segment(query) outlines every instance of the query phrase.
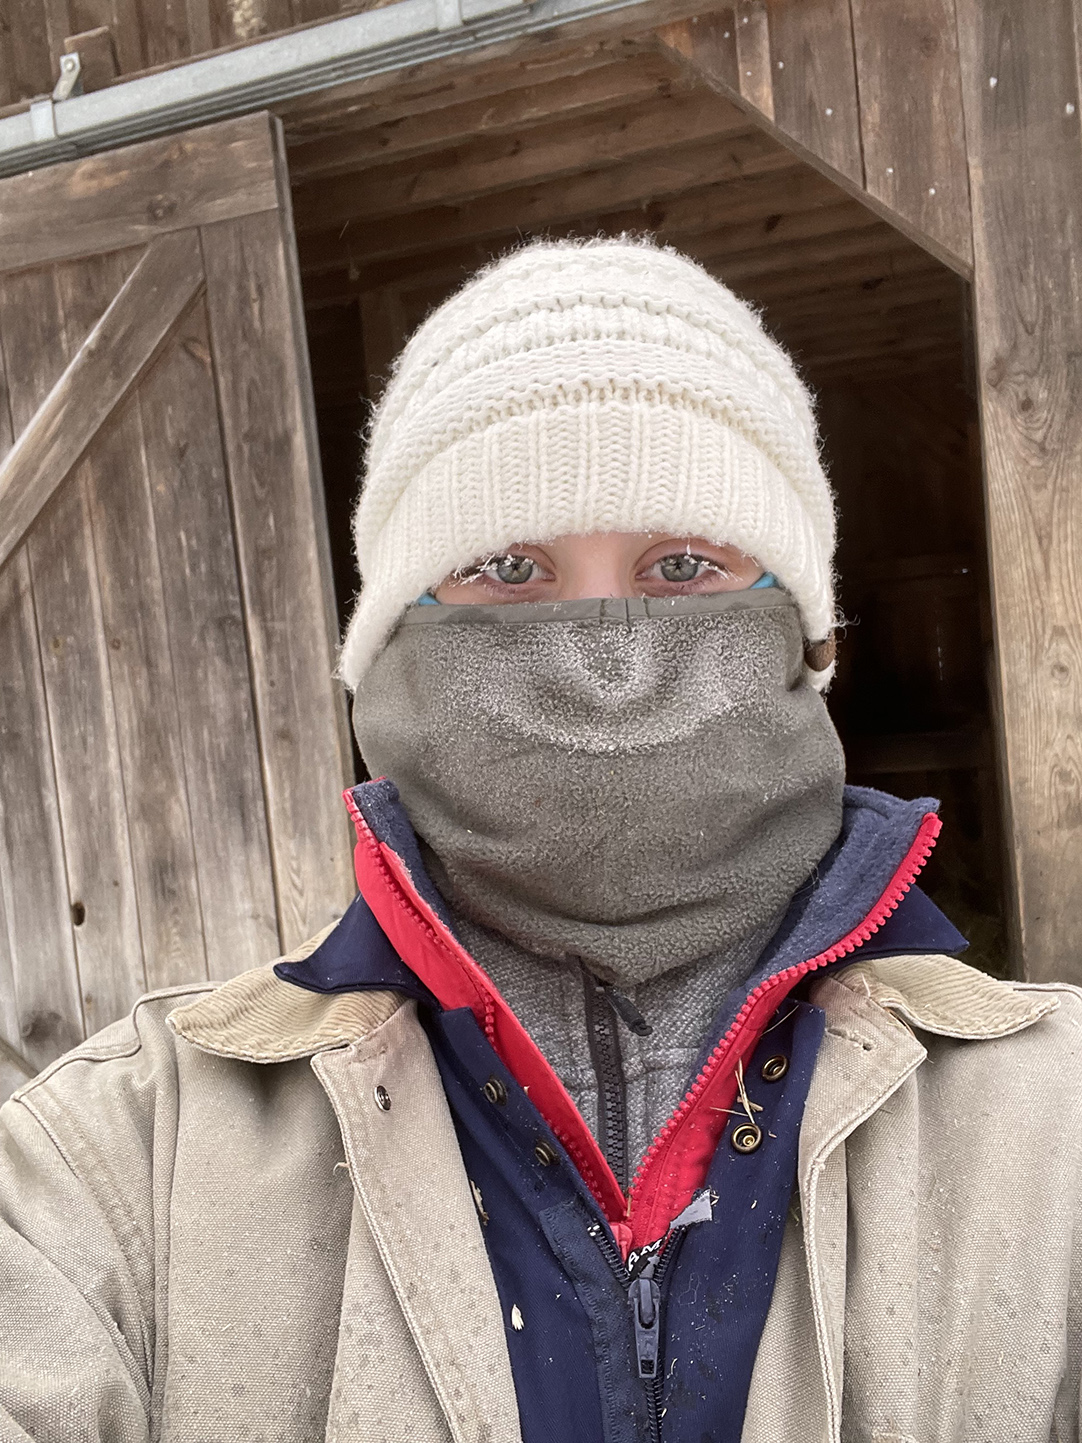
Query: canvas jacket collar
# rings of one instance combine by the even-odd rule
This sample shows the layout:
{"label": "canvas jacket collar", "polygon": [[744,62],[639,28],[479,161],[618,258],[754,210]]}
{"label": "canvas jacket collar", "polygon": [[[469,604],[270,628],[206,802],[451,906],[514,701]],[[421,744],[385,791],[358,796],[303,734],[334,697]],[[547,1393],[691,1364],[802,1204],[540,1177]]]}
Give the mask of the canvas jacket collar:
{"label": "canvas jacket collar", "polygon": [[[199,1049],[222,1056],[258,1063],[275,1063],[298,1059],[362,1040],[389,1018],[406,1000],[403,993],[390,990],[314,994],[278,978],[270,964],[245,972],[170,1014],[170,1027]],[[817,984],[817,993],[830,981],[872,1005],[861,1012],[904,1032],[914,1028],[941,1036],[972,1040],[1005,1036],[1029,1026],[1057,1006],[1054,997],[1020,991],[947,955],[911,955],[856,961]],[[327,928],[279,961],[303,961],[333,930]]]}

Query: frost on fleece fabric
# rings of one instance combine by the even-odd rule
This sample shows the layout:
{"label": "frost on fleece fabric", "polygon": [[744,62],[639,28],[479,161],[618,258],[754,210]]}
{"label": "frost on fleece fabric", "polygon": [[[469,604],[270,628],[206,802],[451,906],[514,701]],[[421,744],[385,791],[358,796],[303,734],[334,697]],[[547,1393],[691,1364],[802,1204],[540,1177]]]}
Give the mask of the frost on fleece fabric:
{"label": "frost on fleece fabric", "polygon": [[[686,258],[640,242],[534,243],[484,271],[426,320],[407,346],[373,423],[363,494],[353,524],[363,588],[343,646],[339,672],[353,690],[386,640],[406,605],[461,565],[514,544],[611,530],[696,535],[739,546],[777,576],[798,602],[805,638],[820,641],[832,630],[833,501],[821,467],[810,399],[785,352],[767,336],[753,310]],[[811,678],[825,685],[830,669]]]}
{"label": "frost on fleece fabric", "polygon": [[460,912],[538,956],[580,958],[597,974],[623,988],[737,944],[783,908],[837,836],[842,811],[843,756],[824,703],[802,677],[800,623],[791,598],[768,588],[691,598],[412,608],[356,692],[353,715],[358,743],[370,769],[393,780],[422,843],[423,858],[439,891]]}

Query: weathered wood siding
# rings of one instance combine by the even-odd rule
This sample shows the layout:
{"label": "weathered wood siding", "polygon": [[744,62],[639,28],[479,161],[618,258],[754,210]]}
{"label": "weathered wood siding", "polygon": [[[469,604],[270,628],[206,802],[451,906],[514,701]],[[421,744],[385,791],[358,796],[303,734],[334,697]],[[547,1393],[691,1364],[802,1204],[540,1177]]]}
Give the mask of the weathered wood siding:
{"label": "weathered wood siding", "polygon": [[1029,975],[1040,980],[1066,977],[1082,983],[1082,368],[1082,201],[1079,51],[1082,8],[1065,0],[1020,7],[1009,0],[958,0],[970,176],[974,203],[975,311],[993,594],[998,642],[1003,753],[1020,945]]}
{"label": "weathered wood siding", "polygon": [[734,4],[661,29],[659,40],[718,90],[759,117],[765,128],[967,278],[973,269],[968,184],[954,0],[739,0]]}
{"label": "weathered wood siding", "polygon": [[276,125],[264,115],[0,183],[0,656],[0,1086],[13,1082],[126,1010],[144,989],[232,974],[265,961],[336,917],[350,897],[349,836],[337,799],[349,768],[342,704],[333,679],[334,619],[298,290]]}

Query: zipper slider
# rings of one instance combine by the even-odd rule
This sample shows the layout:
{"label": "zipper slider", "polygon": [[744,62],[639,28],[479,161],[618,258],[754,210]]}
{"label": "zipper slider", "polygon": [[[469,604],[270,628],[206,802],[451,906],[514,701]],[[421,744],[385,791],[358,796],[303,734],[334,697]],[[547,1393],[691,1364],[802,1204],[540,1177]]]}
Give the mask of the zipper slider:
{"label": "zipper slider", "polygon": [[632,1311],[639,1378],[654,1379],[657,1373],[659,1348],[660,1322],[660,1288],[653,1278],[640,1276],[633,1281],[628,1292],[628,1300]]}
{"label": "zipper slider", "polygon": [[632,1001],[614,988],[608,983],[602,982],[600,986],[610,1005],[632,1033],[644,1038],[652,1034],[653,1029]]}

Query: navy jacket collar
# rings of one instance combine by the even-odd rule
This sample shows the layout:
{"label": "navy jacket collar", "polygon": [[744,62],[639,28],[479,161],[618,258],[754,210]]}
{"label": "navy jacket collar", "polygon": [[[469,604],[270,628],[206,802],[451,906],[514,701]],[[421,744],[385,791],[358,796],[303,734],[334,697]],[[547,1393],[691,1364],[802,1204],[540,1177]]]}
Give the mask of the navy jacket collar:
{"label": "navy jacket collar", "polygon": [[[824,951],[859,926],[881,896],[913,842],[924,816],[938,807],[931,798],[904,801],[868,788],[846,787],[842,832],[808,883],[797,893],[779,930],[768,945],[754,974],[722,1010],[736,1012],[749,992],[769,976]],[[359,894],[329,936],[303,961],[276,965],[278,977],[317,993],[392,989],[430,1005],[435,1000],[390,944],[364,900]],[[912,885],[891,917],[851,956],[864,958],[905,953],[959,953],[969,944],[920,888]],[[424,868],[416,837],[391,781],[381,780],[354,787],[352,796],[374,834],[401,857],[419,894],[448,922],[447,908]],[[714,1031],[727,1021],[720,1013]]]}

